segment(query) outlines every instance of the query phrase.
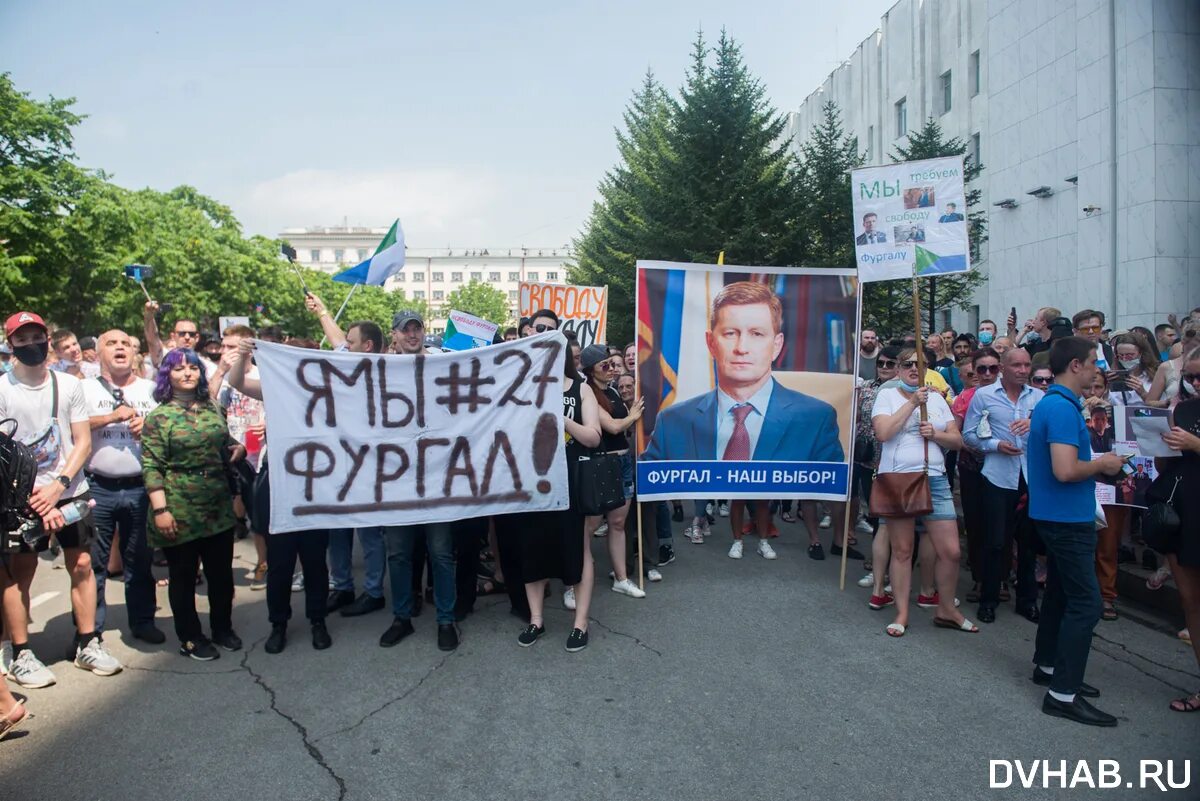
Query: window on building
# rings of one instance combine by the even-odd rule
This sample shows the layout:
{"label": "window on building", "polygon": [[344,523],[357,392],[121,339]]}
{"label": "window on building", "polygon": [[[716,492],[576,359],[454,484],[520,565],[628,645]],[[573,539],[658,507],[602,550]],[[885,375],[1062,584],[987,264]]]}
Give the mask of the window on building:
{"label": "window on building", "polygon": [[948,70],[940,76],[941,94],[941,101],[942,105],[941,112],[943,114],[948,113],[952,107],[952,72]]}
{"label": "window on building", "polygon": [[527,273],[528,281],[535,282],[539,282],[539,275],[536,271]]}
{"label": "window on building", "polygon": [[402,282],[406,280],[406,273],[401,270],[392,276],[393,280],[398,282]]}
{"label": "window on building", "polygon": [[510,303],[511,302],[516,302],[518,299],[518,290],[510,290],[508,293]]}
{"label": "window on building", "polygon": [[546,277],[546,281],[558,281],[558,273],[553,271],[547,272]]}
{"label": "window on building", "polygon": [[978,95],[980,90],[981,74],[980,51],[977,50],[970,54],[969,59],[969,73],[968,77],[969,87],[969,92],[971,97]]}
{"label": "window on building", "polygon": [[444,273],[439,271],[433,272],[431,277],[434,282],[444,282]]}
{"label": "window on building", "polygon": [[310,250],[310,262],[315,263],[319,263],[321,260],[321,253],[319,249]]}
{"label": "window on building", "polygon": [[463,272],[451,272],[451,282],[457,282],[461,283],[463,280]]}
{"label": "window on building", "polygon": [[426,295],[425,290],[414,290],[413,295],[414,299],[421,300],[425,299]]}
{"label": "window on building", "polygon": [[980,133],[973,133],[970,139],[970,154],[972,158],[972,165],[978,167],[981,163],[981,137]]}
{"label": "window on building", "polygon": [[434,290],[432,294],[434,301],[440,301],[444,300],[444,291],[440,290]]}
{"label": "window on building", "polygon": [[489,282],[496,283],[501,281],[501,272],[489,272]]}
{"label": "window on building", "polygon": [[520,282],[520,272],[509,272],[508,276],[509,276],[508,280],[512,282]]}
{"label": "window on building", "polygon": [[896,126],[896,137],[898,138],[906,135],[907,131],[907,121],[906,98],[902,98],[895,104]]}
{"label": "window on building", "polygon": [[973,332],[978,330],[980,319],[980,307],[977,303],[969,307],[968,314],[968,330]]}
{"label": "window on building", "polygon": [[344,262],[344,258],[345,254],[344,250],[340,249],[334,249],[334,258],[336,263],[341,264]]}
{"label": "window on building", "polygon": [[482,281],[482,272],[470,272],[470,280],[474,282],[478,282]]}
{"label": "window on building", "polygon": [[424,282],[425,278],[425,273],[420,271],[412,273],[412,280],[416,282]]}

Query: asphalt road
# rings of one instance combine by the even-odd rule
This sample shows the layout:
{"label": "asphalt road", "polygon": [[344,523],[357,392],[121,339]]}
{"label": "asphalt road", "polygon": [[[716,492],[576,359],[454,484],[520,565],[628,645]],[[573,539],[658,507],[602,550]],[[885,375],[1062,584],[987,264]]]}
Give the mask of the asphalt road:
{"label": "asphalt road", "polygon": [[[1200,688],[1200,676],[1190,649],[1173,637],[1174,620],[1151,627],[1125,617],[1098,627],[1086,679],[1104,692],[1097,706],[1120,717],[1117,729],[1091,729],[1040,714],[1041,689],[1029,682],[1034,626],[1006,610],[978,636],[936,629],[915,609],[909,635],[896,641],[883,634],[890,613],[870,611],[853,562],[846,592],[837,590],[837,562],[806,559],[802,526],[786,525],[774,563],[759,558],[750,543],[741,562],[728,559],[723,538],[697,547],[677,538],[679,558],[642,601],[616,595],[604,583],[595,595],[590,647],[574,656],[563,649],[571,618],[556,601],[548,609],[546,638],[530,649],[515,645],[520,623],[508,614],[504,596],[485,597],[463,627],[462,645],[450,655],[437,651],[431,610],[415,620],[418,635],[389,650],[376,644],[390,620],[386,611],[351,620],[331,618],[332,649],[317,653],[309,645],[298,594],[289,649],[274,657],[261,650],[268,628],[263,593],[249,591],[243,574],[253,553],[241,542],[234,624],[248,647],[204,665],[177,656],[174,642],[152,649],[115,630],[105,640],[127,669],[113,678],[96,677],[61,661],[70,630],[66,574],[43,561],[35,580],[32,646],[59,676],[56,687],[25,692],[32,715],[23,732],[0,743],[0,798],[6,799],[441,799],[992,799],[1015,791],[988,789],[990,759],[1067,761],[1071,776],[1077,760],[1119,760],[1122,780],[1137,780],[1139,759],[1174,759],[1177,779],[1190,757],[1191,786],[1165,796],[1200,799],[1200,718],[1168,711],[1167,700]],[[1019,790],[1022,797],[1087,799],[1099,791],[1059,789],[1055,778],[1050,789]],[[122,584],[109,582],[110,624],[124,625]],[[1165,794],[1133,787],[1104,797],[1159,798]],[[159,589],[159,626],[172,633],[165,590]],[[597,542],[598,571],[608,572],[607,556]]]}

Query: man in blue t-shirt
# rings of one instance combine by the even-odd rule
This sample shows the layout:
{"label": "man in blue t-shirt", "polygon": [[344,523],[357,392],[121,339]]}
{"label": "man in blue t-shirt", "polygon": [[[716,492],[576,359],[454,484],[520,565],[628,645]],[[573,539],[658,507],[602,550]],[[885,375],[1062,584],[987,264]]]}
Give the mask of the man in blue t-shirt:
{"label": "man in blue t-shirt", "polygon": [[1093,459],[1080,399],[1083,388],[1090,386],[1097,372],[1095,343],[1076,335],[1054,340],[1049,352],[1049,362],[1056,379],[1033,411],[1027,447],[1027,472],[1029,492],[1029,513],[1047,549],[1046,588],[1035,645],[1033,682],[1049,687],[1041,709],[1047,714],[1094,726],[1115,726],[1118,719],[1093,707],[1084,697],[1098,697],[1099,691],[1083,682],[1093,630],[1101,614],[1101,598],[1094,566],[1096,546],[1095,513],[1095,476],[1119,474],[1125,459],[1111,452]]}

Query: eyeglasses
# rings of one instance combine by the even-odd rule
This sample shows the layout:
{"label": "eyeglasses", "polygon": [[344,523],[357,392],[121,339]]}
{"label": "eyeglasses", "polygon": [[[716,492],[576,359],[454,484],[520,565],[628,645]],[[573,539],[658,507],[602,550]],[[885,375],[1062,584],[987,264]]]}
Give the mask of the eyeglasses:
{"label": "eyeglasses", "polygon": [[1000,369],[999,365],[976,365],[975,369],[977,373],[986,374],[997,374]]}
{"label": "eyeglasses", "polygon": [[533,327],[537,333],[543,333],[549,331],[557,330],[557,326],[553,325],[541,324],[537,324]]}
{"label": "eyeglasses", "polygon": [[899,363],[899,367],[906,370],[915,368],[918,366],[918,362],[915,360],[909,360]]}
{"label": "eyeglasses", "polygon": [[193,337],[193,338],[198,336],[198,331],[178,331],[178,330],[174,332],[176,337]]}
{"label": "eyeglasses", "polygon": [[896,367],[898,363],[894,360],[886,359],[881,359],[877,361],[877,366],[886,369],[891,369]]}
{"label": "eyeglasses", "polygon": [[1080,333],[1094,334],[1102,332],[1102,327],[1099,325],[1093,325],[1089,326],[1082,326],[1077,329]]}
{"label": "eyeglasses", "polygon": [[1049,385],[1051,382],[1051,378],[1046,376],[1033,376],[1030,380],[1031,384],[1045,385]]}

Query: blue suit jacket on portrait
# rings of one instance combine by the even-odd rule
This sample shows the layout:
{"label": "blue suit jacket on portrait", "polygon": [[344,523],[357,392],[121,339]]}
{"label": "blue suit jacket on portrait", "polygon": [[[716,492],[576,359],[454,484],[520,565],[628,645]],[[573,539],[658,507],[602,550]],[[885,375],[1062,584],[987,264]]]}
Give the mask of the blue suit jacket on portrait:
{"label": "blue suit jacket on portrait", "polygon": [[[826,402],[786,388],[775,381],[766,415],[753,454],[753,461],[806,461],[843,462],[844,458],[835,409]],[[641,458],[648,461],[720,460],[716,452],[718,404],[716,389],[705,394],[671,406],[658,414],[651,440]]]}

